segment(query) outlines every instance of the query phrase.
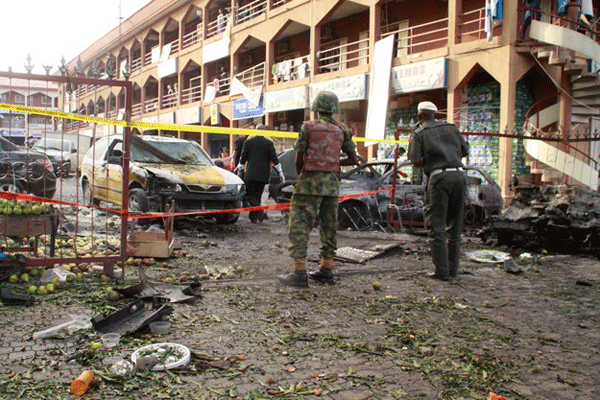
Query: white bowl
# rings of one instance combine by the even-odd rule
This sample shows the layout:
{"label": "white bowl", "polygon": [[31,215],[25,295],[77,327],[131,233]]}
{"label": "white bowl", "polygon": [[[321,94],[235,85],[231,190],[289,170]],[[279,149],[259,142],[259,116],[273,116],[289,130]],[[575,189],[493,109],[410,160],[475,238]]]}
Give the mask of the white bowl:
{"label": "white bowl", "polygon": [[112,347],[118,344],[120,340],[121,335],[118,333],[109,333],[101,336],[101,340],[102,340],[104,346],[108,348]]}
{"label": "white bowl", "polygon": [[[141,347],[132,354],[131,359],[134,365],[137,365],[137,360],[142,357],[156,355],[160,361],[151,369],[154,371],[159,371],[187,366],[190,360],[190,350],[185,346],[175,343],[157,343]],[[165,360],[161,360],[166,352],[170,350],[174,352],[175,356],[168,356]]]}

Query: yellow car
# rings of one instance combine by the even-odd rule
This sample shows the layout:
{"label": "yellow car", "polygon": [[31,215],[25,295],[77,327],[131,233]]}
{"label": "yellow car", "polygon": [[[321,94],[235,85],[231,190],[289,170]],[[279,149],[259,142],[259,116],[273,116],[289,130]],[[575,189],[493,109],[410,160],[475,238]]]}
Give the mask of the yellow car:
{"label": "yellow car", "polygon": [[[244,193],[244,183],[237,175],[216,166],[197,142],[169,137],[131,135],[131,151],[128,206],[128,211],[149,212],[164,211],[166,206],[174,200],[176,212],[186,212],[234,209],[241,207]],[[85,154],[81,167],[81,185],[84,203],[97,205],[104,201],[120,206],[122,198],[122,182],[123,176],[122,159],[123,139],[122,135],[112,135],[98,140]],[[229,224],[237,222],[240,212],[224,213],[204,214],[203,217],[214,217],[217,223]]]}

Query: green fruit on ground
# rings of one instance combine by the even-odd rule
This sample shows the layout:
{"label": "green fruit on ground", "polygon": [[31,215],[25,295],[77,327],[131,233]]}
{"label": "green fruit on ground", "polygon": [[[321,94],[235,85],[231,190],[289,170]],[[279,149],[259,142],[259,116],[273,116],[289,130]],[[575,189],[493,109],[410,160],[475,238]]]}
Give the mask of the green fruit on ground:
{"label": "green fruit on ground", "polygon": [[75,280],[76,276],[73,274],[68,274],[66,277],[67,282],[73,282]]}
{"label": "green fruit on ground", "polygon": [[47,284],[46,287],[47,292],[50,293],[54,292],[55,288],[53,284],[51,283],[49,284]]}
{"label": "green fruit on ground", "polygon": [[111,291],[108,291],[107,296],[108,300],[112,301],[116,301],[120,299],[120,297],[119,293],[113,290],[109,290]]}
{"label": "green fruit on ground", "polygon": [[37,287],[33,285],[31,286],[29,286],[28,291],[29,293],[34,294],[37,292]]}
{"label": "green fruit on ground", "polygon": [[46,288],[45,286],[41,286],[37,288],[37,294],[40,295],[46,295],[48,293]]}
{"label": "green fruit on ground", "polygon": [[29,282],[30,278],[29,274],[25,273],[21,275],[21,280],[24,282]]}
{"label": "green fruit on ground", "polygon": [[19,280],[19,276],[15,274],[14,274],[9,277],[9,282],[13,283],[17,283]]}
{"label": "green fruit on ground", "polygon": [[76,280],[79,281],[83,281],[84,275],[83,277],[83,273],[79,272],[78,272],[76,276]]}

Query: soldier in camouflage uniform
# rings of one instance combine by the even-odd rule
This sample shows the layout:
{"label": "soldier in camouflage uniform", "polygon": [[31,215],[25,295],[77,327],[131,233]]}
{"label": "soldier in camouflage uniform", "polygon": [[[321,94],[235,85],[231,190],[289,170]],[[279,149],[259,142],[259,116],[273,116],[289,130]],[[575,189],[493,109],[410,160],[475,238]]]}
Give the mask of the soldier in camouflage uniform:
{"label": "soldier in camouflage uniform", "polygon": [[[301,287],[308,287],[308,277],[316,281],[334,284],[333,261],[337,247],[337,225],[340,165],[354,165],[358,164],[351,131],[347,126],[334,120],[331,114],[339,112],[339,104],[337,96],[331,92],[319,92],[310,109],[319,113],[316,120],[304,122],[294,147],[297,152],[296,167],[299,174],[291,201],[289,221],[289,252],[294,261],[294,272],[279,276],[280,283],[290,286]],[[320,270],[307,275],[306,270],[306,263],[308,240],[317,216],[319,223],[321,244],[320,253]],[[340,163],[340,151],[342,151],[349,157]]]}

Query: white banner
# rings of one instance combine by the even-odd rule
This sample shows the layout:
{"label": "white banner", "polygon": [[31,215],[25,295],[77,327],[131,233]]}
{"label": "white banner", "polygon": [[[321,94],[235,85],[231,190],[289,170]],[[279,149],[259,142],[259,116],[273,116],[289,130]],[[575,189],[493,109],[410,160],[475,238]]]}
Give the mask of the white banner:
{"label": "white banner", "polygon": [[[373,65],[371,77],[366,125],[365,138],[378,139],[384,139],[389,96],[390,80],[393,52],[394,39],[395,35],[391,35],[376,42],[374,49],[374,60],[378,60]],[[375,142],[365,142],[365,146],[369,146],[375,144]]]}
{"label": "white banner", "polygon": [[446,74],[447,68],[446,58],[440,58],[399,66],[392,69],[391,85],[393,94],[400,94],[437,89],[446,88],[447,84]]}
{"label": "white banner", "polygon": [[274,112],[307,108],[308,104],[307,89],[304,85],[300,87],[293,88],[272,92],[266,92],[264,98],[264,112]]}
{"label": "white banner", "polygon": [[158,65],[157,71],[159,79],[161,78],[177,74],[178,64],[178,58],[174,57],[165,61],[161,61]]}
{"label": "white banner", "polygon": [[223,38],[217,41],[203,46],[202,51],[203,49],[202,59],[204,64],[213,61],[230,56],[230,39],[231,23],[231,19],[230,19],[223,35]]}
{"label": "white banner", "polygon": [[336,94],[340,102],[344,102],[358,100],[365,100],[367,97],[367,74],[360,74],[352,76],[330,80],[324,82],[314,83],[309,85],[310,92],[309,101],[312,105],[312,102],[318,93],[322,91],[329,91]]}

